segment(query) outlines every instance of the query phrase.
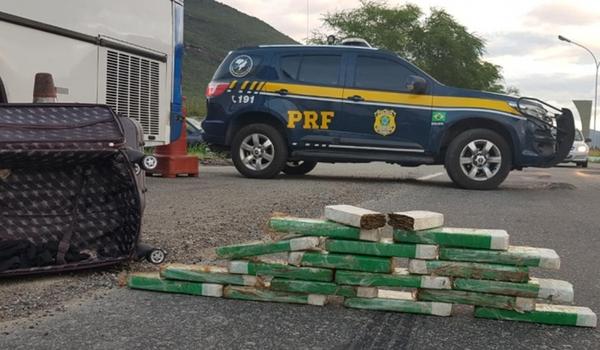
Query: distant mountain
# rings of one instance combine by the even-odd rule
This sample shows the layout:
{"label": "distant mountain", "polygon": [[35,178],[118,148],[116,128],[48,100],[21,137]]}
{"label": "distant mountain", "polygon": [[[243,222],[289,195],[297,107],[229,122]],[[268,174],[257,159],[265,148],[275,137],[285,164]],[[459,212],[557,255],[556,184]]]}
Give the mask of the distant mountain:
{"label": "distant mountain", "polygon": [[188,106],[191,115],[198,115],[203,116],[205,112],[204,93],[206,86],[220,63],[229,51],[240,47],[264,44],[286,44],[295,43],[294,40],[278,31],[263,21],[240,12],[228,6],[212,0],[185,0],[185,6],[184,39],[186,48],[184,62],[183,91],[188,100]]}

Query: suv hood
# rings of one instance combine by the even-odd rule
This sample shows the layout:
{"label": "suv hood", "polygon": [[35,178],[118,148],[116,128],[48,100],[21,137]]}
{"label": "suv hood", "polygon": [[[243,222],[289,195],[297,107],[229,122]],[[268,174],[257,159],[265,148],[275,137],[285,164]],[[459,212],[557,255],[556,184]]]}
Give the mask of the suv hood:
{"label": "suv hood", "polygon": [[517,103],[518,97],[516,97],[504,94],[498,93],[481,91],[462,88],[449,87],[445,86],[440,86],[435,92],[436,95],[442,95],[458,97],[480,98],[498,100]]}

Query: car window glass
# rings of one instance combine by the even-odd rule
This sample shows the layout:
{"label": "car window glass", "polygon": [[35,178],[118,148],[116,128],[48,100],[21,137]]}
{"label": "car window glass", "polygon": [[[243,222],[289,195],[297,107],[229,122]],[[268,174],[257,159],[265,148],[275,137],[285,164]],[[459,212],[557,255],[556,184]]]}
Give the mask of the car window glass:
{"label": "car window glass", "polygon": [[358,56],[356,65],[354,86],[358,88],[384,90],[407,92],[406,84],[408,77],[415,74],[403,65],[390,59],[364,56]]}
{"label": "car window glass", "polygon": [[338,80],[341,63],[341,55],[304,55],[302,58],[297,80],[308,83],[327,85],[334,85],[338,84]]}
{"label": "car window glass", "polygon": [[575,141],[584,141],[584,139],[580,131],[578,130],[576,130],[575,135]]}
{"label": "car window glass", "polygon": [[285,56],[281,58],[281,62],[280,66],[281,72],[285,79],[296,80],[298,79],[298,72],[302,56],[298,55],[296,56]]}
{"label": "car window glass", "polygon": [[200,130],[201,128],[202,130],[202,123],[200,120],[193,118],[190,117],[185,120],[189,123],[187,124],[189,124],[193,127]]}
{"label": "car window glass", "polygon": [[[238,79],[254,77],[260,75],[260,71],[262,66],[263,57],[259,55],[233,52],[221,64],[213,76],[212,80]],[[232,62],[242,59],[244,62],[244,66],[249,68],[246,70],[241,70],[237,76],[232,74]],[[235,70],[233,70],[234,74]]]}

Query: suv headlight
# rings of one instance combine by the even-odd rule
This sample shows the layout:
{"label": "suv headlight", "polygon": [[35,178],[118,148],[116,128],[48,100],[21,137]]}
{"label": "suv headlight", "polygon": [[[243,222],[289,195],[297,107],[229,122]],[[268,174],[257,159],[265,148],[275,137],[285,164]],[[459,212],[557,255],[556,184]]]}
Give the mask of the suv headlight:
{"label": "suv headlight", "polygon": [[519,106],[523,113],[533,116],[546,121],[549,117],[549,112],[541,105],[528,100],[524,100],[518,105],[516,102],[509,102],[510,106],[518,110]]}
{"label": "suv headlight", "polygon": [[588,152],[588,147],[584,145],[581,145],[577,147],[577,152],[583,153]]}

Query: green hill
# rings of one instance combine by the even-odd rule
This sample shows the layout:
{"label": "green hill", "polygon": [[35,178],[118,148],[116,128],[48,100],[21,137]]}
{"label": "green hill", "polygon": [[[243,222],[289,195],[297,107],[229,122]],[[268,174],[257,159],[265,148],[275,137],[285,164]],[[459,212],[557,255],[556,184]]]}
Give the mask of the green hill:
{"label": "green hill", "polygon": [[230,7],[212,0],[186,0],[185,5],[184,39],[186,47],[184,62],[183,85],[184,94],[187,98],[190,115],[204,115],[205,111],[204,92],[207,84],[220,63],[229,51],[241,47],[262,44],[282,44],[295,43],[295,41],[257,18],[249,16]]}

